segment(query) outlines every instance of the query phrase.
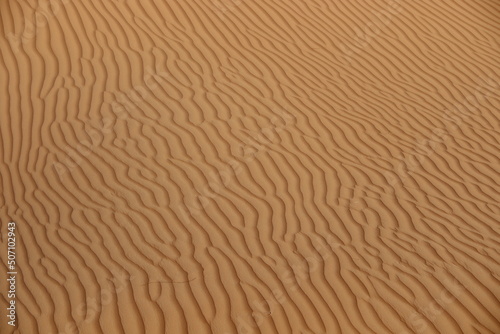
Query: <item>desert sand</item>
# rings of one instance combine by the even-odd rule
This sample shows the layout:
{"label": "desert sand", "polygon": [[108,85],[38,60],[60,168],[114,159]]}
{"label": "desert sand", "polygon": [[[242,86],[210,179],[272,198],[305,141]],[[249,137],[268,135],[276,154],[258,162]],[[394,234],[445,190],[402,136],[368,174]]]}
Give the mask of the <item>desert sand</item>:
{"label": "desert sand", "polygon": [[500,2],[496,0],[431,1],[385,0],[366,1],[286,0],[91,0],[9,1],[0,1],[0,276],[0,333],[32,334],[126,334],[375,333],[500,333],[500,111]]}

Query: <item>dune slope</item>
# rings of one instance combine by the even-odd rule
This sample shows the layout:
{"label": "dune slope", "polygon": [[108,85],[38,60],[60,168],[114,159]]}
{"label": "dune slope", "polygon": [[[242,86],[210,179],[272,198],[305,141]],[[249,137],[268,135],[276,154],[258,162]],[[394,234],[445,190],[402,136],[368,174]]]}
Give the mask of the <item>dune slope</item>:
{"label": "dune slope", "polygon": [[[0,261],[0,332],[28,334],[171,333],[217,334],[278,333],[500,333],[500,172],[500,33],[500,2],[495,0],[429,1],[222,0],[12,1],[0,1]],[[16,327],[8,325],[8,225],[11,220],[16,223]]]}

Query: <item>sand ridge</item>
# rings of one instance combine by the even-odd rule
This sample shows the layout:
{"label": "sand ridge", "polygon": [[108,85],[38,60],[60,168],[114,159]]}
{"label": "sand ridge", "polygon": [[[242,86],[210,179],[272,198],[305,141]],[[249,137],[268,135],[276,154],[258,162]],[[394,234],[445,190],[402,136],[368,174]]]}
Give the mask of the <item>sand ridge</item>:
{"label": "sand ridge", "polygon": [[[0,2],[0,274],[0,333],[191,333],[244,334],[251,333],[500,333],[499,199],[500,5],[497,1],[327,1],[235,0],[103,1],[54,0],[41,2]],[[7,325],[7,232],[8,221],[16,222],[17,283],[16,287],[17,327]]]}

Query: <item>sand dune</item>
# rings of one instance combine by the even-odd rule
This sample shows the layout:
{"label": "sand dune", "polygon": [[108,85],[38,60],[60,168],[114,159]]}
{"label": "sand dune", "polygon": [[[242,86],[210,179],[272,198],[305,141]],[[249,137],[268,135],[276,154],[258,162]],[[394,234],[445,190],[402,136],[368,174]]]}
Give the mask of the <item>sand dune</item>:
{"label": "sand dune", "polygon": [[[1,265],[0,332],[25,334],[168,333],[303,333],[500,333],[500,157],[499,115],[500,101],[500,4],[497,0],[429,1],[282,1],[278,0],[106,1],[55,0],[40,2],[4,1],[0,2],[0,187]],[[15,222],[15,297],[9,296],[8,231],[10,221]],[[15,326],[8,325],[10,301],[16,300]]]}

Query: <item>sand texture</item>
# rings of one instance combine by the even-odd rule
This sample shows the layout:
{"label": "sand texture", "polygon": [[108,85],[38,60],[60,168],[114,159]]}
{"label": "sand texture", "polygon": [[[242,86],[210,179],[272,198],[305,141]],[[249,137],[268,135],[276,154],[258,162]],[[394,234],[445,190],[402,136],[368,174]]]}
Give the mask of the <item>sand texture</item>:
{"label": "sand texture", "polygon": [[[29,1],[1,0],[0,9],[0,333],[41,334],[239,334],[500,333],[500,0],[365,0],[71,0]],[[9,296],[9,224],[15,222],[15,297]],[[15,326],[8,325],[11,300],[16,302]]]}

